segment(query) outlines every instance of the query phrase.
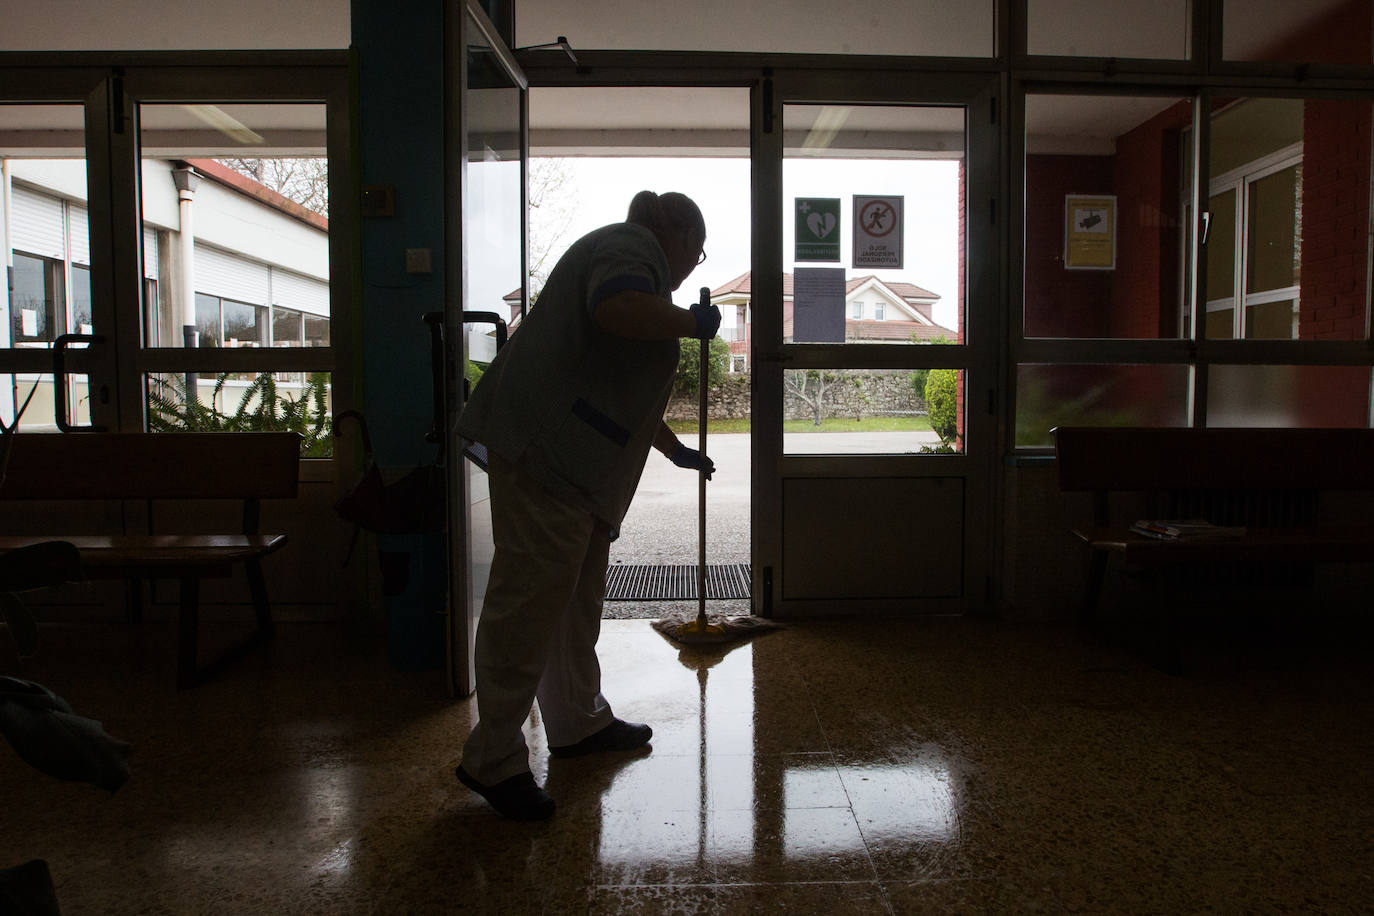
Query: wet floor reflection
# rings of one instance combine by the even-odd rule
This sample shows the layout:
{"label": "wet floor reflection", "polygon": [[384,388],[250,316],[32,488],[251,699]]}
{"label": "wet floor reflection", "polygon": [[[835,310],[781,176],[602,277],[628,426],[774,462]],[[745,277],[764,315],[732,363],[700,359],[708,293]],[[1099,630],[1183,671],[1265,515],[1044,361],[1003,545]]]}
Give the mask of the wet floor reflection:
{"label": "wet floor reflection", "polygon": [[958,793],[952,769],[931,745],[922,745],[918,759],[902,761],[890,745],[874,751],[871,760],[847,750],[841,757],[817,720],[810,697],[777,685],[778,658],[770,657],[763,669],[754,643],[748,643],[723,652],[681,651],[674,665],[658,654],[630,663],[636,695],[662,698],[656,712],[645,712],[656,730],[651,752],[608,773],[594,811],[595,851],[601,880],[621,884],[774,880],[783,873],[791,880],[863,880],[873,877],[867,844],[909,841],[924,847],[958,841]]}

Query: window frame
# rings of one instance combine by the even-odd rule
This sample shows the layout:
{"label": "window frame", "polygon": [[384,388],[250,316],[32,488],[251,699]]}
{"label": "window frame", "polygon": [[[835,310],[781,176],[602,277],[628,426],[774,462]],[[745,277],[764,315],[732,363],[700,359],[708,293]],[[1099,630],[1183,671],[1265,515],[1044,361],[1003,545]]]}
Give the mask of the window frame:
{"label": "window frame", "polygon": [[[52,321],[46,338],[41,336],[31,338],[15,333],[15,320],[22,321],[16,308],[10,316],[10,328],[11,348],[50,349],[58,336],[67,332],[68,318],[67,311],[67,275],[68,253],[64,251],[64,258],[58,259],[20,249],[14,249],[11,256],[16,259],[21,258],[38,262],[43,277],[45,313]],[[12,271],[16,280],[20,272],[16,266]],[[18,297],[17,285],[12,295]],[[50,302],[51,312],[46,314]]]}
{"label": "window frame", "polygon": [[[1204,302],[1206,312],[1233,309],[1231,337],[1214,339],[1248,340],[1249,320],[1247,316],[1249,307],[1292,299],[1295,303],[1293,322],[1296,331],[1297,315],[1296,304],[1300,297],[1301,283],[1254,293],[1249,291],[1249,267],[1252,259],[1249,217],[1251,210],[1249,195],[1251,186],[1261,180],[1303,163],[1303,142],[1299,141],[1229,171],[1211,180],[1208,193],[1208,201],[1229,191],[1235,191],[1234,216],[1235,222],[1233,267],[1234,283],[1232,296]],[[1296,335],[1286,339],[1297,340]]]}

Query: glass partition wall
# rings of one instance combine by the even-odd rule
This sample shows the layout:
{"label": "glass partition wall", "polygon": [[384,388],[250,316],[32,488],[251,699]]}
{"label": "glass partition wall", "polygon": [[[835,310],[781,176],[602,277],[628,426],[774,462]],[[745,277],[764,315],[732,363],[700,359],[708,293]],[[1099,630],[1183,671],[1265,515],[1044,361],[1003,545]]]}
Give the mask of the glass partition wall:
{"label": "glass partition wall", "polygon": [[[1053,29],[1078,6],[1069,0],[1027,0],[1027,68],[1013,84],[1012,187],[1019,247],[1013,244],[1012,301],[1021,305],[1011,333],[1014,447],[1024,451],[1049,450],[1056,425],[1227,426],[1368,426],[1370,421],[1369,301],[1370,297],[1371,3],[1365,0],[1297,5],[1245,0],[1159,5],[1131,15],[1140,20],[1133,38],[1110,28],[1083,44]],[[1266,86],[1243,89],[1235,73],[1266,73]],[[1130,57],[1138,46],[1140,60],[1086,60],[1081,54]],[[1198,21],[1211,21],[1211,35],[1194,34]],[[1160,38],[1167,19],[1173,39]],[[1339,78],[1365,76],[1360,85]]]}

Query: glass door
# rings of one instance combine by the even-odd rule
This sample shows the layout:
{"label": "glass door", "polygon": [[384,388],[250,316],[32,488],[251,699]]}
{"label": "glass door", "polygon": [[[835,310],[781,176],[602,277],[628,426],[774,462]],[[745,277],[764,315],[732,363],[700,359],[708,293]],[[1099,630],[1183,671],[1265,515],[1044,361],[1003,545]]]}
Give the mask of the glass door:
{"label": "glass door", "polygon": [[458,19],[458,35],[450,35],[450,80],[460,81],[458,112],[450,112],[450,123],[459,125],[457,136],[450,135],[448,293],[445,321],[448,361],[445,419],[449,494],[450,568],[448,670],[452,692],[463,697],[475,688],[471,655],[493,553],[489,492],[484,467],[463,456],[463,444],[453,431],[468,389],[492,359],[507,325],[516,321],[525,301],[525,166],[528,156],[525,79],[485,13],[473,2]]}
{"label": "glass door", "polygon": [[92,226],[93,221],[109,220],[108,182],[98,178],[106,161],[108,103],[104,73],[66,70],[60,73],[16,73],[0,103],[0,231],[7,277],[7,293],[0,305],[0,422],[32,433],[108,427],[112,422],[113,361],[109,296],[93,296],[93,287],[110,282],[109,247],[93,246]]}
{"label": "glass door", "polygon": [[858,611],[962,610],[985,603],[989,556],[988,509],[998,447],[995,439],[997,244],[993,220],[997,178],[994,91],[985,79],[942,81],[904,75],[877,80],[870,74],[837,93],[837,80],[777,77],[755,154],[756,253],[754,309],[757,347],[754,429],[755,610],[784,617]]}

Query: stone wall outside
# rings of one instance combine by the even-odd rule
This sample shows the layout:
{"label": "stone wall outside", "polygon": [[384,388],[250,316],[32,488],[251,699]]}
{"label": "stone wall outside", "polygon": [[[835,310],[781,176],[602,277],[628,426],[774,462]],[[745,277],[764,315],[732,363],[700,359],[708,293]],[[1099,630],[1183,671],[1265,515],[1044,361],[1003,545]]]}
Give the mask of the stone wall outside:
{"label": "stone wall outside", "polygon": [[[910,370],[831,370],[838,378],[828,386],[825,397],[825,417],[860,417],[925,414],[926,408],[923,398],[918,397],[910,382]],[[708,391],[708,412],[713,419],[745,419],[751,415],[751,376],[747,373],[730,375]],[[676,394],[670,401],[666,414],[668,420],[691,420],[696,418],[698,398],[694,392]],[[790,392],[786,396],[785,419],[810,419],[813,415],[811,407]]]}

